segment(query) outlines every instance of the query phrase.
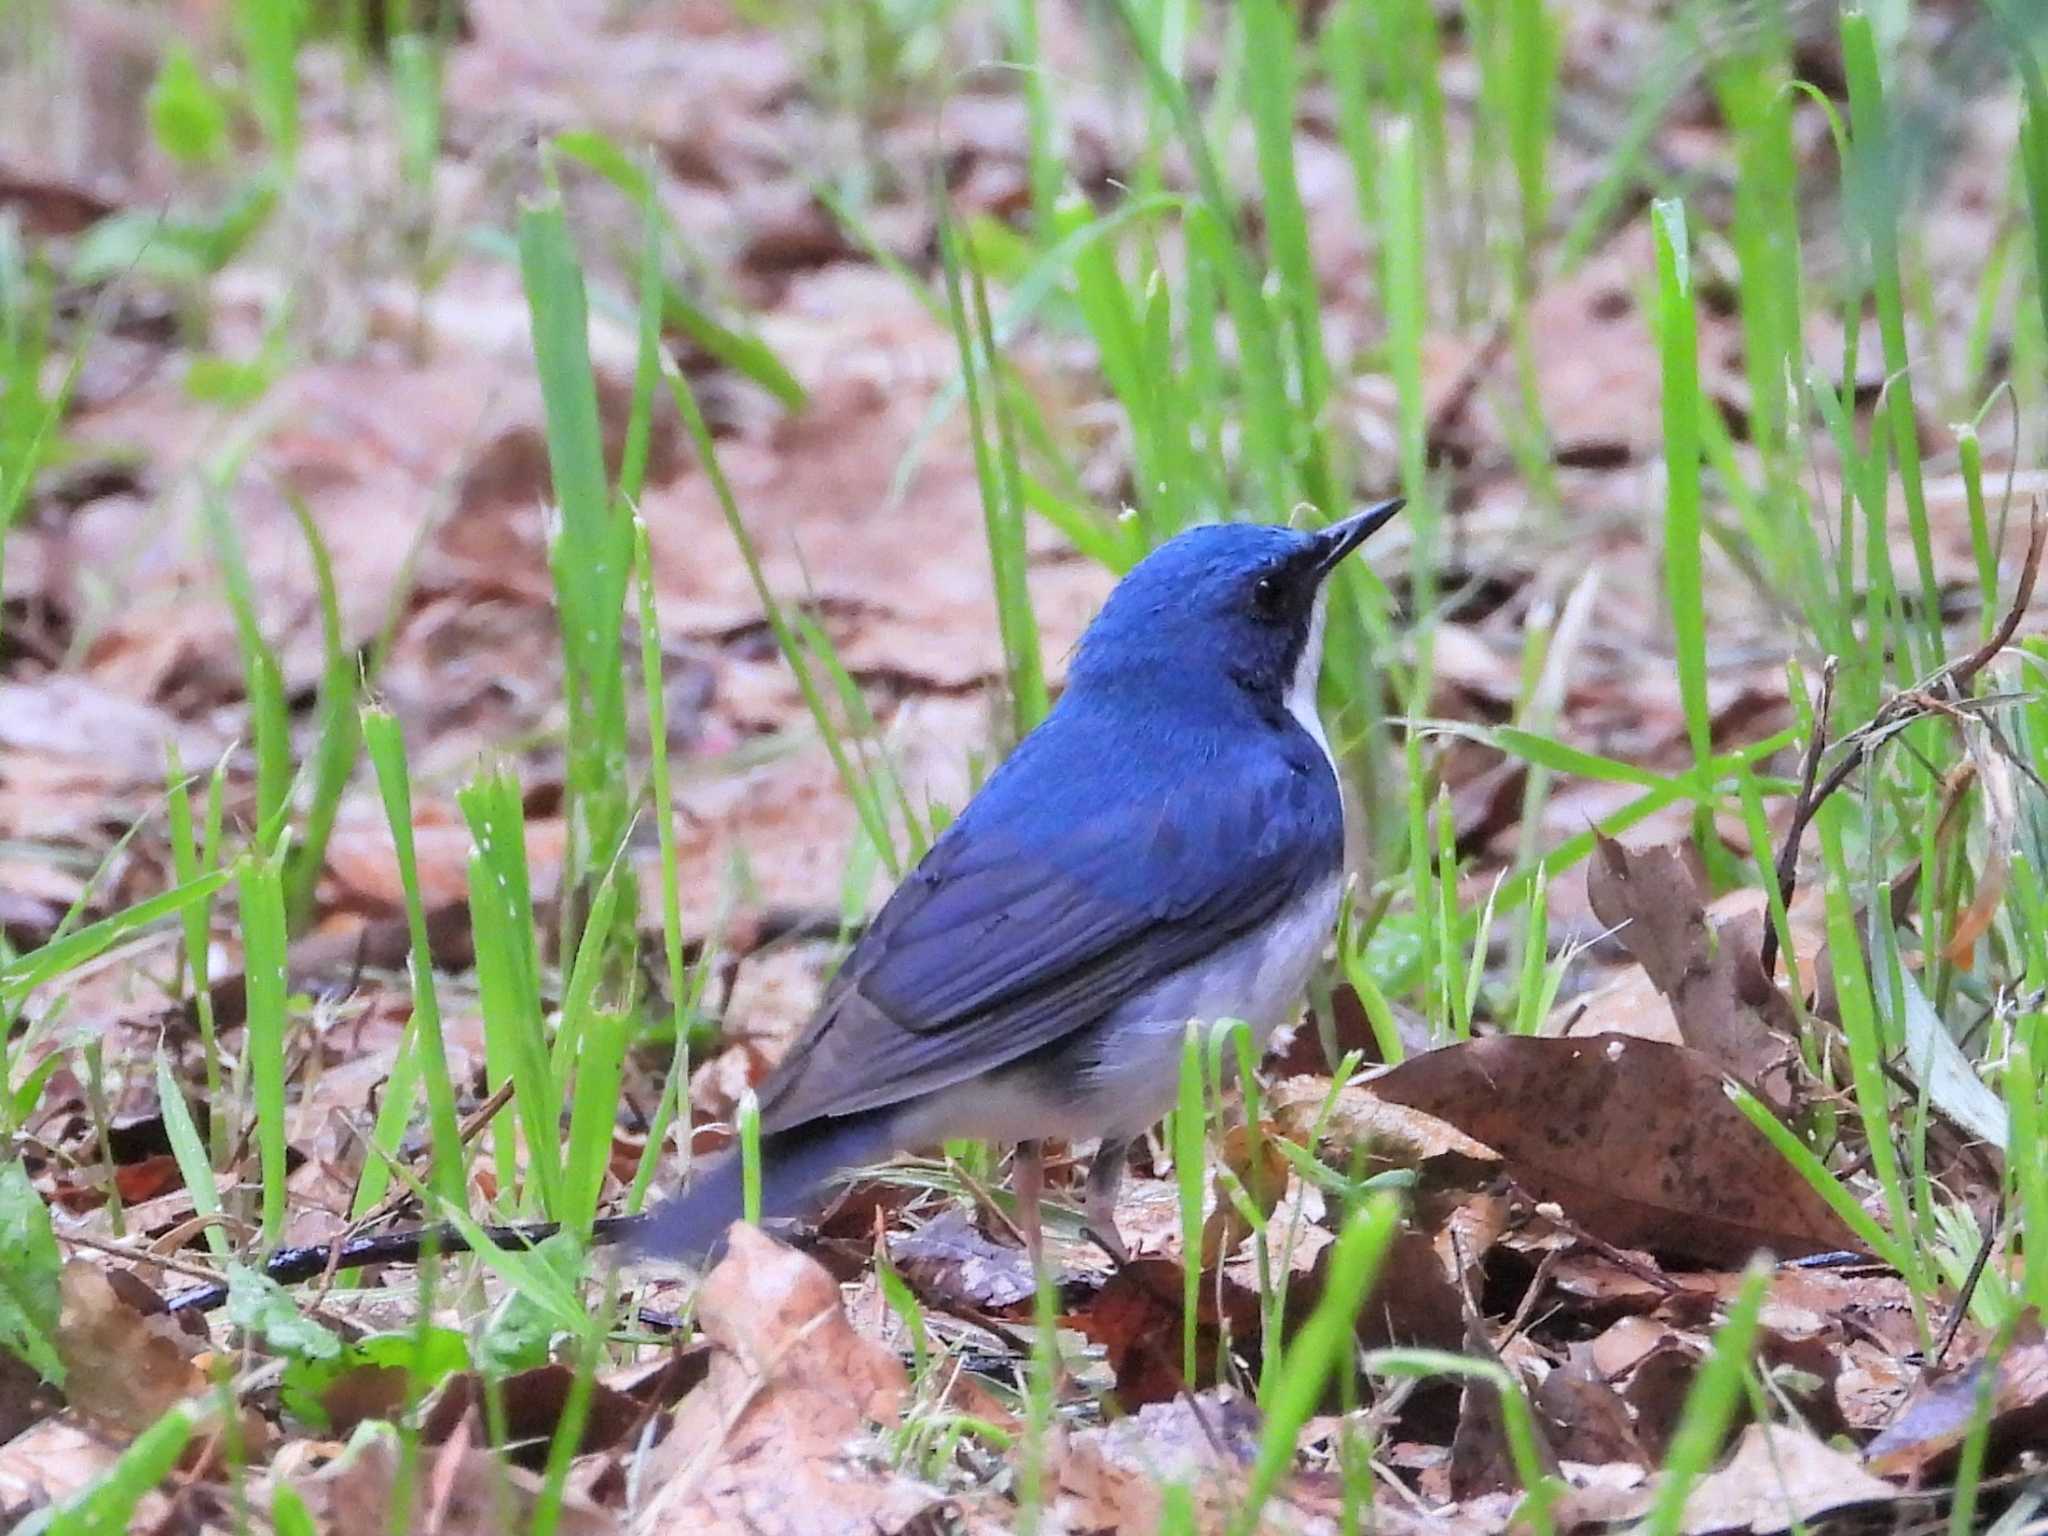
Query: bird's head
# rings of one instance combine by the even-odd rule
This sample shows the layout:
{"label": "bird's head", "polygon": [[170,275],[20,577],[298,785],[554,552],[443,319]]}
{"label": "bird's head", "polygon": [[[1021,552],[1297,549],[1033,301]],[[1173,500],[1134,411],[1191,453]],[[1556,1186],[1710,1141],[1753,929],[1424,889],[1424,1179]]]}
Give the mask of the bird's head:
{"label": "bird's head", "polygon": [[1403,507],[1395,498],[1317,531],[1248,523],[1205,525],[1182,533],[1153,551],[1121,580],[1083,636],[1069,676],[1069,691],[1155,690],[1164,685],[1217,677],[1265,702],[1282,701],[1303,688],[1311,701],[1320,658],[1324,586],[1333,569]]}

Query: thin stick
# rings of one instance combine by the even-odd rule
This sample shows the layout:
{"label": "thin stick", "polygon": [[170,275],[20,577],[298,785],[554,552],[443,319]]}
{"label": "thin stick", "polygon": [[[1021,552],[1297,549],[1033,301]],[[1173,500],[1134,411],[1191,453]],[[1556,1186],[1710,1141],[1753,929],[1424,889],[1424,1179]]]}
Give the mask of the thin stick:
{"label": "thin stick", "polygon": [[[1943,664],[1916,686],[1891,695],[1867,723],[1840,743],[1848,749],[1810,795],[1803,791],[1779,858],[1780,887],[1790,901],[1786,865],[1796,862],[1798,844],[1817,810],[1886,739],[1919,717],[1942,710],[1949,701],[1957,698],[2011,641],[2032,599],[2044,552],[2048,547],[2048,526],[2038,497],[2031,507],[2029,541],[2015,596],[1996,632],[1978,649],[1955,661]],[[1777,952],[1774,925],[1766,924],[1762,955],[1766,976],[1772,974]]]}

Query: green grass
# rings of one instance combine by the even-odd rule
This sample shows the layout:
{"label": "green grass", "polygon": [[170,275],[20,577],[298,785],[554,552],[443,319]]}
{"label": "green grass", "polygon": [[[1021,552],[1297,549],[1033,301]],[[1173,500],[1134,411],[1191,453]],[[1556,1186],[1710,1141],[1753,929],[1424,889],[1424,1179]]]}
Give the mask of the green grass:
{"label": "green grass", "polygon": [[561,625],[568,718],[567,816],[570,839],[560,948],[573,953],[595,888],[620,848],[628,823],[624,664],[620,617],[630,566],[630,516],[623,502],[614,498],[607,472],[588,337],[588,307],[583,276],[567,220],[558,201],[529,207],[520,214],[519,250],[546,417],[548,450],[557,522],[549,553]]}
{"label": "green grass", "polygon": [[[429,1112],[432,1152],[431,1186],[446,1203],[464,1204],[467,1174],[447,1056],[425,912],[420,892],[413,828],[411,787],[402,728],[386,710],[371,708],[362,715],[363,740],[375,771],[392,836],[403,890],[410,949],[413,1011],[408,1033],[414,1052],[415,1072],[423,1079]],[[389,1100],[403,1106],[395,1123],[402,1127],[410,1095],[400,1093],[395,1072]]]}

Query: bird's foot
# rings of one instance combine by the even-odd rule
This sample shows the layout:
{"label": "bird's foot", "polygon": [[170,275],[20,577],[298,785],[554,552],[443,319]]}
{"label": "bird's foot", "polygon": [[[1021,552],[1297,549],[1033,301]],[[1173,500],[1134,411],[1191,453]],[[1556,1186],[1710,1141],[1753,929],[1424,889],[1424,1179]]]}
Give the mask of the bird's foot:
{"label": "bird's foot", "polygon": [[1036,1273],[1043,1264],[1043,1240],[1041,1211],[1044,1172],[1041,1144],[1034,1140],[1017,1143],[1013,1168],[1013,1177],[1018,1209],[1018,1225]]}
{"label": "bird's foot", "polygon": [[1109,1258],[1115,1266],[1120,1267],[1130,1262],[1130,1255],[1111,1214],[1107,1212],[1097,1213],[1084,1210],[1083,1234],[1097,1245]]}
{"label": "bird's foot", "polygon": [[1083,1232],[1119,1267],[1129,1262],[1129,1253],[1115,1221],[1116,1200],[1131,1142],[1124,1138],[1105,1137],[1091,1162],[1082,1204]]}

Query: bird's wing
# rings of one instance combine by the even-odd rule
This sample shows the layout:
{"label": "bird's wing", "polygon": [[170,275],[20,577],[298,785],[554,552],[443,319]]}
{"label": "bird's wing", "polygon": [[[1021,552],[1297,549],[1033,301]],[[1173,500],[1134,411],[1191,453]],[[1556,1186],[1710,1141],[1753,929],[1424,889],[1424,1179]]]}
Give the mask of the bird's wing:
{"label": "bird's wing", "polygon": [[990,1071],[1096,1021],[1151,983],[1261,924],[1341,866],[1341,810],[1328,760],[1305,736],[1278,754],[1266,742],[1217,745],[1197,775],[1135,795],[1102,793],[1102,768],[1053,751],[996,776],[891,898],[840,971],[818,1014],[761,1094],[764,1130],[899,1102]]}

